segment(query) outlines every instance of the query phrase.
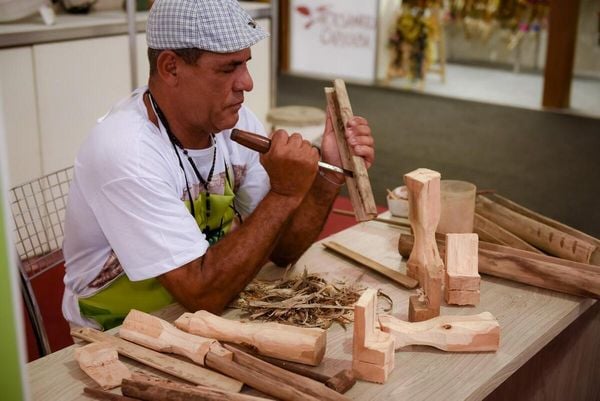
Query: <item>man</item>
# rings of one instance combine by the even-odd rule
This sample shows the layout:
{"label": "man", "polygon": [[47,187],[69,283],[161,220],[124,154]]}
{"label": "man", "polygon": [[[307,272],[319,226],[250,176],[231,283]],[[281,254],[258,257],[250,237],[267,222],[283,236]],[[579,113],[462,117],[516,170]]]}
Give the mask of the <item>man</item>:
{"label": "man", "polygon": [[[268,35],[240,8],[237,0],[157,0],[150,13],[147,26],[150,67],[149,84],[118,104],[99,122],[81,148],[77,156],[66,216],[64,249],[66,268],[63,314],[71,324],[108,328],[118,325],[132,307],[150,312],[177,301],[190,310],[203,309],[218,313],[244,288],[268,259],[282,266],[297,260],[318,235],[343,182],[341,174],[318,171],[319,152],[298,134],[290,135],[281,130],[274,132],[270,152],[260,155],[231,141],[230,134],[233,127],[264,134],[264,129],[252,112],[243,106],[244,92],[252,90],[253,82],[246,66],[252,55],[250,47]],[[373,141],[367,121],[357,116],[349,123],[349,141],[354,153],[365,158],[368,166],[374,160]],[[321,157],[325,162],[340,165],[340,157],[328,117],[321,148]]]}

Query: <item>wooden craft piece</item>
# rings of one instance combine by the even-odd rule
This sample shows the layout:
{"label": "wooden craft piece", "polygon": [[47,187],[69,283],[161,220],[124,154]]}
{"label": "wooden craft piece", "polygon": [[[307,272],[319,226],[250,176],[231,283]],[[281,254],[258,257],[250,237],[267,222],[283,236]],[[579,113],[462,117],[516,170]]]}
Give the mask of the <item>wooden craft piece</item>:
{"label": "wooden craft piece", "polygon": [[[422,300],[417,297],[409,297],[409,318],[432,317],[439,315],[442,296],[443,264],[438,251],[435,239],[435,232],[440,216],[440,180],[441,176],[438,172],[421,168],[404,175],[404,182],[408,189],[409,205],[409,219],[415,238],[415,245],[407,262],[407,272],[410,277],[417,278],[424,291],[424,299]],[[411,313],[425,308],[430,311],[426,313]]]}
{"label": "wooden craft piece", "polygon": [[396,349],[411,345],[425,345],[451,352],[466,352],[495,351],[499,348],[500,328],[498,321],[488,312],[484,312],[477,315],[467,316],[440,316],[426,321],[413,323],[406,322],[389,315],[380,315],[379,319],[382,330],[394,336]]}
{"label": "wooden craft piece", "polygon": [[175,327],[171,324],[157,317],[144,312],[132,309],[124,320],[119,332],[120,337],[135,343],[160,352],[172,353],[184,356],[198,364],[204,366],[204,359],[212,344],[217,342],[215,339],[207,338],[190,334]]}
{"label": "wooden craft piece", "polygon": [[376,304],[377,304],[377,289],[366,289],[354,306],[353,351],[353,360],[352,365],[355,375],[359,379],[380,383],[384,383],[394,366],[394,341],[390,334],[382,332],[377,326]]}
{"label": "wooden craft piece", "polygon": [[476,213],[474,223],[474,232],[478,234],[481,241],[484,241],[494,243],[541,254],[541,251],[515,235],[486,218]]}
{"label": "wooden craft piece", "polygon": [[342,394],[346,392],[353,387],[357,380],[353,370],[349,369],[344,369],[339,372],[325,382],[326,386]]}
{"label": "wooden craft piece", "polygon": [[[600,299],[600,266],[580,263],[503,246],[480,241],[478,254],[479,264],[479,272],[518,282],[569,294]],[[414,239],[411,235],[401,234],[399,242],[399,253],[406,258],[411,252]],[[439,240],[438,245],[442,254],[444,251],[444,242]]]}
{"label": "wooden craft piece", "polygon": [[106,390],[120,386],[123,379],[132,376],[129,370],[123,363],[119,361],[117,351],[111,344],[102,342],[98,343],[88,344],[82,347],[75,349],[74,354],[77,361],[81,369],[97,383],[101,387]]}
{"label": "wooden craft piece", "polygon": [[227,391],[239,392],[241,390],[243,383],[239,381],[202,367],[198,365],[183,361],[167,355],[148,349],[115,336],[90,328],[78,328],[71,330],[71,336],[90,342],[106,342],[114,346],[119,354],[123,355],[143,364],[195,384],[218,388]]}
{"label": "wooden craft piece", "polygon": [[424,295],[413,295],[409,297],[409,305],[408,318],[410,322],[418,322],[423,321],[439,316],[439,310],[431,309],[425,299]]}
{"label": "wooden craft piece", "polygon": [[479,302],[479,297],[480,277],[478,273],[478,234],[447,234],[444,257],[445,265],[445,280],[444,293],[445,299],[448,304],[462,305],[477,305]]}
{"label": "wooden craft piece", "polygon": [[353,155],[350,148],[347,143],[345,134],[348,121],[353,117],[352,111],[344,81],[337,78],[334,82],[334,88],[326,87],[325,91],[329,113],[330,113],[341,159],[343,168],[353,171],[355,177],[350,177],[346,176],[346,183],[357,221],[364,221],[371,220],[377,216],[377,210],[365,162],[362,157]]}
{"label": "wooden craft piece", "polygon": [[134,373],[131,379],[125,380],[122,388],[123,394],[137,399],[159,401],[266,401],[266,398],[258,397],[242,394],[232,392],[228,392],[204,386],[194,386],[152,377],[144,374]]}
{"label": "wooden craft piece", "polygon": [[553,227],[513,211],[481,195],[477,199],[476,209],[477,213],[490,220],[536,247],[553,255],[565,259],[585,263],[589,263],[593,252],[595,252],[598,247],[582,240]]}
{"label": "wooden craft piece", "polygon": [[334,241],[328,241],[323,243],[323,246],[351,259],[352,260],[381,274],[406,288],[412,289],[418,286],[418,281],[399,272],[391,269],[344,246]]}
{"label": "wooden craft piece", "polygon": [[326,350],[326,331],[318,328],[304,328],[276,323],[254,323],[242,322],[225,319],[205,311],[200,311],[193,313],[185,313],[173,323],[179,328],[192,334],[213,338],[217,340],[252,346],[258,353],[277,358],[306,364],[314,366],[318,365],[322,360]]}
{"label": "wooden craft piece", "polygon": [[273,379],[286,383],[302,392],[315,397],[320,400],[329,401],[348,401],[349,399],[341,394],[327,387],[323,384],[314,380],[286,370],[266,362],[240,350],[241,349],[226,345],[224,346],[234,354],[234,361],[240,365],[248,368]]}

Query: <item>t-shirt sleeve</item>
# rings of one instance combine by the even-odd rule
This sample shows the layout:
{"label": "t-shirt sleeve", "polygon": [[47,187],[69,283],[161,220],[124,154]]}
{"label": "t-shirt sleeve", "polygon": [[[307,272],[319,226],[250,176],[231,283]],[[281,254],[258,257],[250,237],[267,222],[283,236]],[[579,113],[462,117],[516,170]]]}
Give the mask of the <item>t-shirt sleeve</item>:
{"label": "t-shirt sleeve", "polygon": [[108,182],[103,185],[97,193],[97,198],[91,202],[91,206],[104,233],[127,275],[133,282],[159,276],[204,255],[209,245],[199,228],[182,201],[175,194],[172,186],[165,181],[152,177],[127,177]]}

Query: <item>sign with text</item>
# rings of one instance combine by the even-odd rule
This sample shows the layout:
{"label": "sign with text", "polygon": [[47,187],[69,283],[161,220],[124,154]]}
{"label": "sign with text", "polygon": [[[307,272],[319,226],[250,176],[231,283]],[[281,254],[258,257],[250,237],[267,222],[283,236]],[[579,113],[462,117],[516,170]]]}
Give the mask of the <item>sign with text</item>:
{"label": "sign with text", "polygon": [[290,69],[294,73],[313,75],[329,78],[343,78],[372,82],[375,76],[376,43],[378,0],[292,0],[290,4]]}

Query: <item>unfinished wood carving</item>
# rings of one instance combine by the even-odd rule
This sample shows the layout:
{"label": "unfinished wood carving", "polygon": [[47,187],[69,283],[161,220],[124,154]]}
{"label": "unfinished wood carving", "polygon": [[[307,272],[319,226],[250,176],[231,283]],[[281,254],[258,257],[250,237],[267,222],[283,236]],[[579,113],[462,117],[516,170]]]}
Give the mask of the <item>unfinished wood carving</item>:
{"label": "unfinished wood carving", "polygon": [[409,173],[403,177],[408,190],[409,204],[409,218],[415,238],[415,245],[407,262],[407,272],[409,276],[418,279],[424,293],[424,297],[414,296],[409,297],[409,321],[416,321],[426,320],[439,315],[442,296],[443,264],[438,251],[435,239],[435,232],[440,216],[440,182],[441,176],[438,172],[421,168]]}
{"label": "unfinished wood carving", "polygon": [[222,318],[206,311],[199,311],[194,313],[185,313],[174,322],[177,327],[189,333],[238,344],[245,344],[253,347],[258,353],[277,358],[317,366],[321,361],[326,351],[326,331],[318,328],[304,328],[276,323],[255,323],[241,322]]}
{"label": "unfinished wood carving", "polygon": [[445,299],[448,304],[463,305],[475,305],[479,304],[480,292],[480,277],[478,273],[478,234],[446,234],[445,269],[445,284],[444,291]]}
{"label": "unfinished wood carving", "polygon": [[377,289],[367,289],[355,304],[354,315],[353,344],[353,359],[352,366],[357,378],[368,381],[380,383],[384,383],[387,379],[389,374],[394,367],[394,340],[390,334],[382,332],[377,326],[377,316],[376,312],[377,298]]}
{"label": "unfinished wood carving", "polygon": [[348,121],[353,117],[353,114],[344,81],[337,78],[334,82],[334,88],[325,88],[328,110],[331,115],[334,130],[341,158],[343,168],[353,171],[355,177],[350,177],[346,176],[346,183],[357,221],[364,221],[371,220],[377,216],[377,210],[366,166],[362,157],[353,155],[350,148],[347,143],[345,134]]}
{"label": "unfinished wood carving", "polygon": [[120,386],[123,379],[132,376],[129,370],[123,363],[118,360],[118,354],[115,348],[110,344],[103,342],[86,345],[75,349],[75,359],[79,364],[80,368],[99,385],[106,390]]}
{"label": "unfinished wood carving", "polygon": [[390,333],[394,336],[396,349],[411,345],[425,345],[451,352],[466,352],[495,351],[499,348],[500,327],[498,322],[490,312],[484,312],[477,315],[467,316],[441,316],[422,322],[412,323],[403,321],[388,315],[380,315],[379,320],[383,331]]}
{"label": "unfinished wood carving", "polygon": [[154,350],[167,353],[173,353],[187,357],[199,365],[204,366],[204,359],[212,344],[217,342],[215,339],[207,338],[187,333],[178,329],[169,323],[159,318],[138,310],[132,309],[125,319],[122,326],[119,330],[120,337]]}

